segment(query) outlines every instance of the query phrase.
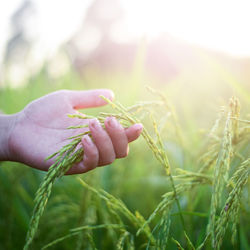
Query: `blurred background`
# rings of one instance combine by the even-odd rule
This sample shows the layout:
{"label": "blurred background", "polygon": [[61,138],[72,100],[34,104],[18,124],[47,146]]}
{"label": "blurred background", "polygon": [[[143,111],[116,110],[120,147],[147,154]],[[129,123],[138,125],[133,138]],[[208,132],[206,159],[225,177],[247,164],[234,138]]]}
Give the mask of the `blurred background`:
{"label": "blurred background", "polygon": [[[124,93],[118,98],[122,101],[125,94],[130,96],[131,101],[135,100],[145,85],[151,85],[161,89],[167,89],[167,93],[179,104],[180,98],[193,97],[201,99],[204,105],[216,102],[216,106],[223,104],[220,99],[224,95],[227,99],[232,95],[239,95],[243,102],[249,101],[250,35],[248,29],[250,18],[248,11],[250,5],[248,1],[199,1],[195,0],[183,1],[160,1],[100,0],[45,1],[39,0],[13,0],[8,2],[0,1],[0,94],[5,89],[23,89],[42,88],[40,95],[56,89],[64,88],[81,89],[105,87],[110,87],[119,93]],[[19,108],[25,105],[31,98],[26,94],[20,101]],[[7,112],[16,112],[10,108]],[[123,91],[129,89],[128,93]],[[1,96],[4,105],[5,101]]]}
{"label": "blurred background", "polygon": [[[5,113],[14,113],[20,111],[27,103],[49,92],[64,88],[73,89],[112,88],[117,100],[127,106],[139,101],[155,99],[146,90],[145,86],[148,85],[162,92],[176,108],[181,127],[186,137],[186,148],[191,151],[189,160],[184,159],[185,154],[173,135],[168,137],[167,149],[172,164],[177,167],[195,169],[193,157],[198,154],[204,138],[204,131],[211,127],[218,114],[221,106],[227,106],[230,97],[234,95],[240,99],[242,117],[249,120],[250,88],[250,34],[249,30],[250,18],[249,12],[250,2],[246,0],[211,0],[207,1],[191,0],[104,0],[12,0],[0,2],[0,110]],[[122,199],[131,210],[138,210],[146,217],[150,214],[160,200],[161,195],[170,187],[165,185],[164,173],[140,141],[133,144],[131,152],[127,159],[121,160],[114,164],[117,168],[108,167],[85,175],[91,180],[95,175],[94,183]],[[0,220],[0,239],[0,249],[22,249],[33,205],[34,194],[45,174],[16,163],[1,163],[0,174],[0,214],[4,216]],[[65,205],[65,211],[57,212],[62,214],[49,223],[42,222],[40,234],[36,240],[39,247],[64,234],[70,228],[78,225],[80,215],[84,209],[84,192],[72,176],[62,179],[56,186],[45,218],[51,218],[59,203]],[[198,229],[207,218],[190,223],[193,239],[199,240],[197,235],[206,229]],[[203,203],[192,205],[200,211],[206,211],[209,205],[204,195]],[[54,224],[59,224],[49,236],[46,231],[52,228]],[[66,245],[62,245],[60,249],[70,249],[70,242]],[[188,197],[184,197],[181,204],[186,205]],[[179,231],[178,222],[173,230]],[[243,244],[247,238],[243,235]],[[231,249],[229,245],[223,249]],[[143,201],[137,197],[144,197]]]}
{"label": "blurred background", "polygon": [[[43,70],[51,80],[60,77],[73,70],[83,79],[91,70],[102,74],[113,73],[130,75],[137,63],[141,59],[141,67],[152,79],[168,84],[191,74],[196,78],[201,74],[210,75],[215,67],[223,76],[223,71],[232,71],[243,83],[249,71],[250,37],[248,30],[250,19],[248,12],[250,5],[248,1],[199,1],[195,0],[183,1],[155,1],[109,0],[105,1],[99,0],[46,1],[39,0],[14,0],[7,2],[1,0],[0,9],[0,86],[19,87],[26,84],[33,77]],[[216,74],[209,78],[216,82],[220,80]]]}
{"label": "blurred background", "polygon": [[[45,1],[39,0],[13,0],[8,2],[0,1],[0,89],[24,88],[29,84],[34,86],[38,81],[42,86],[51,85],[47,91],[64,87],[71,88],[81,88],[112,87],[115,91],[121,89],[129,89],[132,101],[138,90],[146,84],[155,86],[162,89],[168,87],[168,94],[173,90],[179,98],[180,95],[201,97],[205,104],[222,96],[240,95],[244,100],[249,99],[250,35],[248,29],[250,18],[248,11],[250,5],[248,1],[199,1],[195,0],[183,1],[160,1],[100,0]],[[29,97],[23,97],[28,101]]]}

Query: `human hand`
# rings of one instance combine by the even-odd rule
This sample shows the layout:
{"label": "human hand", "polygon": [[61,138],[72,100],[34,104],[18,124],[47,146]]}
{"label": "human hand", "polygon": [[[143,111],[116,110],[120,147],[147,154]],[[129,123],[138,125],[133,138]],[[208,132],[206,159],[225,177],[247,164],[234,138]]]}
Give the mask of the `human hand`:
{"label": "human hand", "polygon": [[[78,113],[78,109],[102,106],[108,104],[99,96],[102,95],[109,99],[113,98],[112,91],[105,89],[98,89],[100,90],[78,91],[62,90],[49,94],[30,103],[23,110],[17,114],[8,141],[8,160],[21,162],[34,168],[46,171],[54,162],[53,158],[45,162],[45,158],[54,153],[70,141],[66,138],[88,131],[92,133],[93,140],[86,134],[81,141],[84,148],[84,155],[83,160],[72,167],[66,174],[77,174],[86,172],[93,169],[98,166],[108,165],[118,158],[126,157],[128,153],[128,143],[138,138],[142,130],[142,124],[135,124],[128,128],[124,129],[118,121],[113,117],[106,118],[105,123],[105,129],[103,129],[97,119],[88,119],[80,120],[76,118],[69,118],[66,114],[71,114]],[[79,125],[88,124],[88,127],[71,130],[65,128]]]}

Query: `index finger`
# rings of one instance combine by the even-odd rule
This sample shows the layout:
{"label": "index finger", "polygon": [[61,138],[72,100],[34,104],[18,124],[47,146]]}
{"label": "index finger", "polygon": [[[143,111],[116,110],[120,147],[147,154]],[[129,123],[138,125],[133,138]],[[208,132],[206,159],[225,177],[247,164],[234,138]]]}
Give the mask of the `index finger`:
{"label": "index finger", "polygon": [[94,90],[81,91],[77,91],[71,90],[67,91],[67,94],[71,104],[74,109],[79,109],[95,107],[103,106],[107,104],[107,102],[100,97],[102,95],[107,98],[113,101],[114,95],[113,91],[112,91],[108,89],[96,89]]}

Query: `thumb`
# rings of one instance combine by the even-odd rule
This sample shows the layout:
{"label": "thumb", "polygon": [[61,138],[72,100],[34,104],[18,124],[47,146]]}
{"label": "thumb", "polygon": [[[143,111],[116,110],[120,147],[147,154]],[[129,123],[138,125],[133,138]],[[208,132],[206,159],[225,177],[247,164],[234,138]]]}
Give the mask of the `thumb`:
{"label": "thumb", "polygon": [[111,100],[114,98],[114,92],[108,89],[94,89],[96,90],[80,91],[73,91],[71,90],[67,91],[68,96],[71,104],[74,109],[79,109],[95,107],[102,106],[107,104],[108,103],[99,96],[102,95]]}

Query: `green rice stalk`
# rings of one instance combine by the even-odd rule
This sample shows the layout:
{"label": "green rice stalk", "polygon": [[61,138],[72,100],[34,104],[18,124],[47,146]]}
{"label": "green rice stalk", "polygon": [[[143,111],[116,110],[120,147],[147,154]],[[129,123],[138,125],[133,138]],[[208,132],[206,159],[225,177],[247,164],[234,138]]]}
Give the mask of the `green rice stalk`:
{"label": "green rice stalk", "polygon": [[71,233],[59,238],[58,238],[55,240],[49,243],[42,247],[42,250],[46,249],[55,245],[67,239],[79,234],[79,232],[75,232],[77,233]]}
{"label": "green rice stalk", "polygon": [[231,219],[233,223],[232,230],[233,231],[232,238],[234,242],[235,240],[237,228],[236,226],[238,222],[239,213],[240,205],[240,200],[243,189],[247,182],[250,174],[250,158],[247,159],[247,160],[242,163],[234,174],[230,181],[234,183],[234,187],[229,194],[229,195],[222,210],[221,211],[219,218],[216,223],[215,238],[215,240],[214,245],[215,249],[219,249],[221,245],[224,236],[228,225],[229,220]]}
{"label": "green rice stalk", "polygon": [[73,236],[80,234],[83,230],[87,230],[92,229],[90,230],[102,229],[106,229],[111,227],[114,228],[120,228],[120,225],[114,224],[104,224],[100,225],[96,225],[90,226],[89,225],[76,228],[70,230],[70,233],[51,242],[44,246],[42,249],[43,250],[50,247],[55,245],[60,242],[72,237]]}
{"label": "green rice stalk", "polygon": [[139,102],[134,105],[127,108],[127,111],[134,114],[139,113],[141,111],[145,110],[145,108],[151,108],[149,109],[156,107],[164,105],[164,102],[160,101],[147,101],[142,102]]}
{"label": "green rice stalk", "polygon": [[[145,219],[140,215],[139,217],[138,211],[135,216],[126,206],[122,201],[116,198],[102,189],[98,190],[90,186],[80,178],[77,179],[80,181],[81,185],[88,189],[97,195],[106,202],[107,205],[113,209],[113,210],[122,214],[133,224],[135,228],[140,228],[145,221]],[[153,242],[155,241],[148,227],[145,227],[143,230],[145,236]]]}
{"label": "green rice stalk", "polygon": [[121,218],[121,217],[113,207],[108,203],[106,203],[108,210],[109,213],[112,218],[119,224],[124,226],[124,230],[126,229],[124,224]]}
{"label": "green rice stalk", "polygon": [[193,244],[185,231],[184,232],[184,233],[187,243],[188,248],[192,250],[195,250],[195,248]]}
{"label": "green rice stalk", "polygon": [[95,243],[91,233],[88,233],[88,231],[85,235],[87,240],[89,244],[90,245],[86,245],[92,250],[93,249],[94,250],[98,250]]}
{"label": "green rice stalk", "polygon": [[128,250],[135,250],[135,246],[134,237],[131,233],[130,236],[128,243]]}
{"label": "green rice stalk", "polygon": [[159,91],[152,88],[148,86],[147,85],[147,89],[153,94],[159,96],[164,104],[165,109],[171,113],[172,115],[172,119],[174,124],[175,130],[175,132],[181,146],[182,145],[183,147],[183,137],[182,132],[177,116],[176,112],[173,106],[169,103],[164,95]]}
{"label": "green rice stalk", "polygon": [[[214,124],[210,130],[208,134],[208,136],[204,144],[203,149],[205,146],[205,151],[199,159],[199,163],[204,162],[203,166],[199,169],[199,173],[203,173],[209,170],[215,163],[218,156],[218,150],[219,146],[220,138],[218,138],[217,133],[220,127],[220,125],[225,115],[225,108],[223,107],[221,107],[221,109],[217,118]],[[199,152],[199,156],[201,153],[202,152]]]}
{"label": "green rice stalk", "polygon": [[206,235],[205,239],[204,240],[196,249],[196,250],[200,250],[204,249],[204,248],[211,236],[211,232],[208,232]]}
{"label": "green rice stalk", "polygon": [[85,125],[71,126],[67,127],[67,129],[74,129],[83,128],[87,128],[88,126],[88,124],[83,124]]}
{"label": "green rice stalk", "polygon": [[240,114],[240,104],[238,99],[234,97],[233,97],[230,104],[232,112],[231,113],[231,117],[234,117],[234,119],[232,119],[232,128],[233,134],[232,143],[235,144],[237,143],[239,135],[239,121],[238,121]]}
{"label": "green rice stalk", "polygon": [[203,160],[205,162],[199,170],[199,173],[203,173],[209,171],[215,164],[218,157],[218,151],[212,150],[207,152],[209,153],[207,154],[209,154],[207,159],[205,161],[203,157]]}
{"label": "green rice stalk", "polygon": [[179,175],[173,176],[174,179],[179,180],[179,179],[184,180],[189,180],[193,181],[197,178],[204,179],[205,184],[206,183],[210,183],[211,185],[213,181],[213,177],[209,175],[203,174],[198,172],[198,173],[186,170],[185,170],[178,168],[176,169],[176,173]]}
{"label": "green rice stalk", "polygon": [[88,115],[84,114],[83,114],[79,112],[78,114],[68,114],[68,117],[71,118],[86,119],[93,119],[96,117]]}
{"label": "green rice stalk", "polygon": [[117,243],[116,248],[118,250],[123,250],[125,247],[125,242],[128,237],[129,237],[130,233],[124,230],[123,231]]}
{"label": "green rice stalk", "polygon": [[104,229],[110,228],[114,228],[121,229],[122,227],[121,225],[117,224],[102,224],[100,225],[91,225],[81,226],[76,228],[70,229],[70,232],[79,232],[85,230],[87,230],[92,229],[90,230],[97,229],[101,229],[106,228]]}
{"label": "green rice stalk", "polygon": [[[40,219],[44,211],[46,204],[51,193],[52,187],[55,180],[65,174],[71,167],[75,163],[82,159],[83,149],[81,148],[76,151],[74,150],[78,144],[73,141],[70,145],[70,147],[65,153],[64,151],[64,146],[61,153],[60,151],[55,163],[49,168],[48,172],[45,177],[36,194],[35,200],[35,204],[30,222],[29,227],[26,238],[26,242],[23,250],[27,250],[32,242],[37,230]],[[65,148],[68,148],[68,145],[66,145]]]}
{"label": "green rice stalk", "polygon": [[[92,205],[88,205],[92,203],[92,193],[88,191],[81,196],[82,197],[81,200],[79,207],[80,207],[79,215],[80,213],[79,221],[79,225],[93,225],[97,223],[97,215],[96,206]],[[81,231],[83,232],[79,234],[77,238],[75,250],[81,250],[84,246],[85,248],[89,247],[89,244],[91,244],[89,240],[86,240],[86,231]],[[89,230],[89,236],[92,236],[92,230]],[[90,181],[93,181],[93,178],[90,178]]]}
{"label": "green rice stalk", "polygon": [[164,211],[163,215],[159,222],[157,224],[155,228],[159,232],[157,233],[156,248],[159,249],[166,249],[167,242],[168,242],[170,227],[171,224],[170,215],[169,211]]}
{"label": "green rice stalk", "polygon": [[250,121],[248,120],[240,119],[237,117],[233,117],[232,115],[231,119],[233,120],[237,120],[238,122],[247,123],[245,124],[250,124]]}
{"label": "green rice stalk", "polygon": [[[173,188],[174,194],[175,199],[177,204],[180,215],[181,221],[183,227],[184,229],[184,219],[181,213],[181,209],[180,204],[178,200],[174,182],[173,178],[171,174],[170,164],[166,153],[165,152],[163,144],[155,121],[152,116],[154,129],[157,136],[159,147],[158,147],[156,142],[154,141],[145,128],[142,132],[142,135],[146,141],[149,146],[149,147],[153,152],[159,162],[164,166],[167,176],[169,176],[172,188]],[[122,114],[127,120],[133,124],[141,122],[136,118],[132,117],[131,116],[121,104],[116,104],[111,101],[103,96],[102,97],[103,99],[110,104],[113,108],[122,113]]]}
{"label": "green rice stalk", "polygon": [[208,181],[204,180],[204,178],[197,177],[190,181],[184,182],[180,184],[176,185],[176,194],[172,191],[166,193],[162,196],[163,198],[161,202],[159,203],[155,209],[151,214],[147,220],[137,232],[137,235],[139,235],[146,225],[148,225],[158,214],[167,209],[170,209],[175,200],[175,195],[179,196],[181,194],[191,189],[196,186],[198,186],[202,184],[206,184],[210,182],[210,180]]}
{"label": "green rice stalk", "polygon": [[[108,208],[109,212],[118,224],[106,224],[94,226],[92,225],[84,226],[73,229],[66,235],[44,246],[49,247],[70,237],[87,231],[86,235],[93,249],[96,249],[91,233],[91,229],[106,228],[120,229],[123,233],[118,240],[117,246],[125,246],[134,250],[134,237],[128,231],[122,220],[120,214],[126,217],[138,231],[136,235],[143,233],[149,241],[148,246],[152,243],[156,247],[163,249],[166,244],[170,225],[168,220],[165,215],[168,215],[172,205],[176,201],[179,212],[178,213],[184,227],[184,221],[178,198],[179,195],[195,187],[204,184],[213,184],[213,190],[211,204],[209,225],[205,241],[197,248],[201,250],[211,236],[213,245],[218,250],[222,242],[229,220],[232,220],[233,242],[235,238],[239,214],[241,193],[249,175],[249,159],[243,162],[241,166],[237,169],[232,178],[228,181],[229,168],[233,150],[232,145],[235,150],[239,143],[248,143],[250,132],[249,125],[239,129],[239,122],[249,123],[249,121],[239,119],[240,109],[239,101],[235,98],[231,98],[230,107],[225,124],[221,145],[219,146],[220,138],[217,134],[221,121],[224,116],[224,111],[221,112],[209,134],[208,149],[202,156],[200,160],[205,164],[196,172],[187,171],[182,169],[177,169],[177,175],[172,177],[171,168],[159,131],[158,126],[153,116],[150,108],[158,106],[164,106],[166,110],[171,113],[175,129],[176,135],[181,145],[183,145],[183,139],[175,111],[169,104],[164,96],[160,92],[150,89],[151,92],[161,97],[161,102],[142,102],[128,108],[123,107],[121,103],[114,103],[105,97],[101,97],[120,113],[119,114],[105,113],[100,113],[98,118],[104,128],[104,122],[107,116],[111,116],[115,117],[126,127],[133,124],[142,122],[134,116],[142,111],[151,114],[151,118],[156,136],[156,140],[154,140],[145,127],[141,134],[156,158],[164,168],[172,186],[172,191],[165,194],[162,200],[146,221],[139,212],[132,213],[123,202],[103,190],[98,190],[92,187],[80,179],[81,184],[86,188],[104,200]],[[70,142],[52,155],[47,158],[49,159],[55,157],[55,163],[50,167],[48,172],[36,193],[34,210],[31,218],[24,249],[29,249],[38,227],[39,221],[42,215],[48,199],[51,193],[52,187],[56,179],[62,176],[77,162],[81,161],[84,153],[82,146],[77,150],[83,136],[90,133],[86,132],[68,138]],[[220,204],[221,197],[225,184],[232,188],[226,203],[221,211],[220,216],[215,216]],[[157,223],[158,235],[156,239],[149,227],[149,223],[159,214],[162,214],[161,221]],[[94,117],[85,115],[80,113],[71,115],[69,117],[81,119],[93,119]],[[87,125],[69,126],[67,129],[76,129],[88,127]],[[214,173],[213,177],[204,173],[208,171],[214,165]],[[193,245],[184,230],[187,243],[192,250]],[[235,152],[235,156],[241,159],[245,159],[244,155],[239,152]],[[183,249],[178,241],[173,239],[179,249]],[[174,181],[182,181],[176,186]]]}
{"label": "green rice stalk", "polygon": [[220,126],[221,122],[225,115],[225,107],[221,107],[221,109],[219,113],[218,117],[215,122],[209,133],[209,138],[214,138],[212,137],[216,136],[216,134]]}
{"label": "green rice stalk", "polygon": [[172,241],[177,245],[178,250],[184,250],[184,249],[178,241],[172,237]]}
{"label": "green rice stalk", "polygon": [[228,178],[229,167],[230,165],[230,160],[232,152],[232,134],[231,117],[232,109],[229,110],[227,118],[222,141],[220,151],[217,158],[216,163],[214,170],[214,177],[213,190],[211,202],[210,219],[208,227],[208,230],[211,232],[213,245],[215,244],[215,234],[216,216],[217,208],[218,210],[220,200],[224,185]]}
{"label": "green rice stalk", "polygon": [[185,226],[183,225],[185,225],[183,216],[181,212],[181,208],[177,195],[176,188],[174,182],[173,175],[172,177],[171,170],[169,160],[166,153],[164,149],[163,143],[158,130],[156,122],[152,115],[151,114],[151,118],[153,122],[153,126],[156,134],[158,143],[159,145],[159,149],[158,149],[160,153],[161,157],[162,158],[165,169],[167,176],[169,176],[171,185],[173,190],[175,199],[179,211],[181,222],[184,230]]}

